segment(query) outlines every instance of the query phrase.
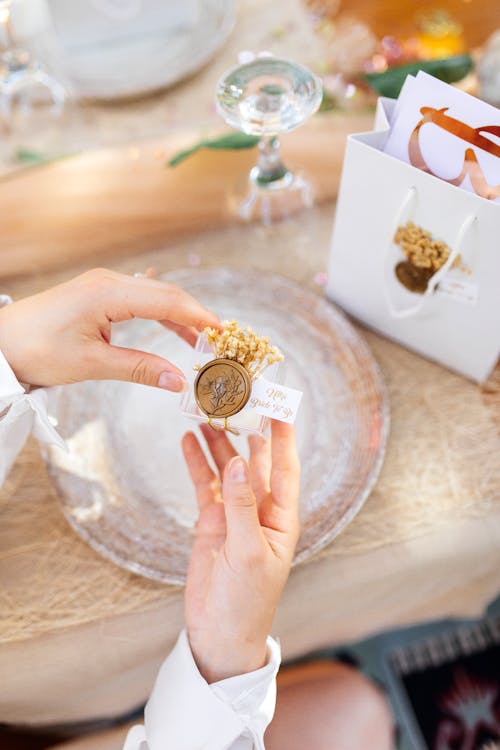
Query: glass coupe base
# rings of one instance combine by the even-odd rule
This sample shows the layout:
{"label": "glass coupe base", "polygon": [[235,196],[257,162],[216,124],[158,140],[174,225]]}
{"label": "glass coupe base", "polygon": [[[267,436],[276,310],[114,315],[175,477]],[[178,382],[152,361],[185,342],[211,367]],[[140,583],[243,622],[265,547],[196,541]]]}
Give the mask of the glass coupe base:
{"label": "glass coupe base", "polygon": [[249,177],[230,197],[230,210],[244,221],[256,221],[264,224],[268,224],[285,219],[303,209],[310,208],[314,205],[315,192],[312,184],[303,173],[294,173],[287,171],[281,179],[270,182],[261,182],[258,178],[259,170],[255,166],[250,173]]}

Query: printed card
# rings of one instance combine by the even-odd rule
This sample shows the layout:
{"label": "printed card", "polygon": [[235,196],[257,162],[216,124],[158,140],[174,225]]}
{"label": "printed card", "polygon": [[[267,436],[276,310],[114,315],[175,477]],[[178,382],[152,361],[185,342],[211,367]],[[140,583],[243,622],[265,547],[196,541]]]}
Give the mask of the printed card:
{"label": "printed card", "polygon": [[393,114],[390,133],[384,149],[386,153],[440,178],[451,184],[477,194],[484,198],[500,203],[500,110],[425,73],[421,72],[415,77],[409,76],[402,89]]}
{"label": "printed card", "polygon": [[263,416],[292,424],[295,422],[300,403],[303,395],[301,391],[281,385],[273,383],[262,377],[254,382],[251,395],[246,408],[254,411]]}

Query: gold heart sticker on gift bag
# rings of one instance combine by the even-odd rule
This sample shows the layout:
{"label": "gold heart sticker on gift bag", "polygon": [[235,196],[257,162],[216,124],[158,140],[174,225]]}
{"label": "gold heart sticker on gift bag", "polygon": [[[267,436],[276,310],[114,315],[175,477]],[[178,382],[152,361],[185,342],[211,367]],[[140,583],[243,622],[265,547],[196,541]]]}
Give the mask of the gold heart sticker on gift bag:
{"label": "gold heart sticker on gift bag", "polygon": [[494,125],[489,125],[473,128],[465,123],[447,115],[448,107],[439,109],[425,106],[420,108],[420,112],[423,116],[412,132],[409,140],[408,151],[411,164],[418,168],[442,179],[450,184],[460,186],[468,174],[475,193],[489,200],[494,200],[500,196],[500,185],[493,186],[488,184],[473,148],[467,148],[464,153],[464,159],[460,174],[455,178],[447,179],[435,174],[427,164],[420,146],[420,131],[425,124],[432,123],[451,134],[500,159],[500,146],[481,133],[489,133],[494,136],[500,138],[500,126]]}
{"label": "gold heart sticker on gift bag", "polygon": [[401,319],[419,314],[439,286],[454,268],[461,271],[471,273],[461,261],[465,249],[473,244],[472,230],[476,219],[474,212],[467,214],[457,222],[456,233],[450,244],[433,237],[432,233],[420,225],[417,207],[419,203],[417,188],[413,185],[409,187],[395,216],[385,254],[384,289],[384,296],[391,317]]}

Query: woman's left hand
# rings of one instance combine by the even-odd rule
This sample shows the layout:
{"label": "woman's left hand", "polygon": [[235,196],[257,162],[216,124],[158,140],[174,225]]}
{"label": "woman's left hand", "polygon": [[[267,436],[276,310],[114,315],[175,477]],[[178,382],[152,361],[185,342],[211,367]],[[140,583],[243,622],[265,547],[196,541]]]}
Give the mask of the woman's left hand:
{"label": "woman's left hand", "polygon": [[259,669],[266,662],[266,641],[282,591],[288,577],[299,532],[298,503],[300,469],[293,425],[272,421],[272,439],[268,441],[256,436],[249,439],[250,455],[249,464],[237,454],[224,432],[215,432],[206,425],[202,430],[220,476],[213,472],[194,434],[188,432],[183,441],[183,450],[196,491],[199,508],[199,518],[189,566],[185,597],[186,624],[191,648],[200,672],[209,683]]}

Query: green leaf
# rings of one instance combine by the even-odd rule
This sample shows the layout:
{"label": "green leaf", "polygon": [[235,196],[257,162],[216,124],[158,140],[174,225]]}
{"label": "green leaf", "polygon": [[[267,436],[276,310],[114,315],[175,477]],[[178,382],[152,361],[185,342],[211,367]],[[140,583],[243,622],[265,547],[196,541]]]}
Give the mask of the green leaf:
{"label": "green leaf", "polygon": [[267,185],[278,180],[282,179],[287,173],[287,169],[284,165],[279,169],[274,170],[269,176],[257,176],[257,182],[262,185]]}
{"label": "green leaf", "polygon": [[41,152],[26,148],[20,146],[15,153],[15,157],[16,161],[23,163],[38,164],[44,163],[51,158]]}
{"label": "green leaf", "polygon": [[251,135],[239,132],[235,132],[211,139],[205,139],[201,140],[192,146],[177,153],[168,161],[168,166],[172,167],[176,166],[203,148],[214,150],[232,150],[249,149],[255,147],[260,140],[259,136]]}
{"label": "green leaf", "polygon": [[363,75],[366,81],[380,95],[392,98],[396,98],[399,94],[407,75],[415,75],[421,70],[448,83],[452,83],[461,80],[473,69],[473,61],[470,55],[463,55],[436,60],[420,61],[405,65],[393,67],[382,73],[371,73]]}
{"label": "green leaf", "polygon": [[17,162],[32,167],[36,167],[46,165],[79,155],[78,151],[59,154],[48,154],[41,152],[23,146],[19,146],[14,153],[14,157]]}
{"label": "green leaf", "polygon": [[172,167],[176,166],[195,153],[203,147],[204,143],[202,140],[192,147],[182,150],[173,156],[168,162],[168,166]]}
{"label": "green leaf", "polygon": [[270,95],[281,95],[285,93],[285,89],[278,84],[274,84],[266,84],[261,86],[259,90],[263,93]]}
{"label": "green leaf", "polygon": [[319,112],[325,112],[334,110],[338,108],[338,104],[336,99],[324,91],[323,94],[321,103],[319,108]]}
{"label": "green leaf", "polygon": [[260,136],[246,134],[246,133],[235,132],[224,135],[218,138],[205,141],[204,146],[210,149],[247,149],[255,147],[258,143],[260,139]]}

